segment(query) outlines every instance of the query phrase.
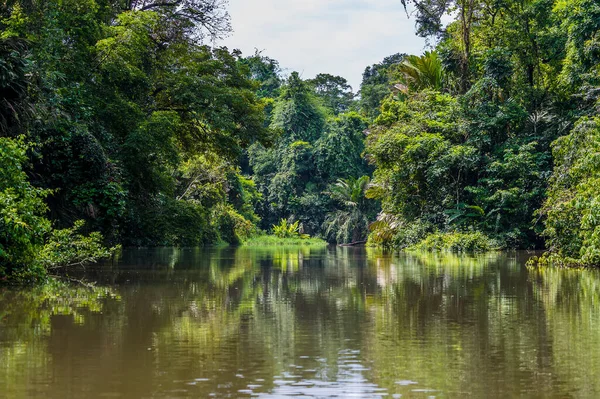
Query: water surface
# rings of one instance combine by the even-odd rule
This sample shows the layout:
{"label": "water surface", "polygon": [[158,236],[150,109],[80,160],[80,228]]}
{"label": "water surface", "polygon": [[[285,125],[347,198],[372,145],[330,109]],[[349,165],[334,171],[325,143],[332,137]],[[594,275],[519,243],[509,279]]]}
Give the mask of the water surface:
{"label": "water surface", "polygon": [[258,248],[125,250],[118,260],[86,270],[86,279],[98,281],[96,289],[56,285],[20,290],[0,290],[0,398],[163,398],[248,397],[271,398],[302,397],[416,398],[479,397],[600,397],[600,276],[597,271],[529,270],[524,266],[527,253],[498,253],[475,257],[457,257],[445,255],[388,254],[375,250],[351,248],[281,248]]}

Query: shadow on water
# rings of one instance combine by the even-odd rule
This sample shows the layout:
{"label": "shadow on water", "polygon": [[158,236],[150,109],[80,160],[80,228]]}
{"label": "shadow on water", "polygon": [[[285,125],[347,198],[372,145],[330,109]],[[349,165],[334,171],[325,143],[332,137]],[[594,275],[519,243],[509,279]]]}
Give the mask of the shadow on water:
{"label": "shadow on water", "polygon": [[600,276],[598,272],[551,269],[529,270],[524,267],[526,253],[494,253],[475,257],[425,254],[391,254],[364,248],[326,248],[280,247],[272,248],[152,249],[123,251],[119,259],[87,270],[86,277],[99,283],[95,290],[58,284],[30,289],[0,291],[0,391],[11,397],[258,397],[455,397],[508,397],[519,396],[592,397],[600,395]]}

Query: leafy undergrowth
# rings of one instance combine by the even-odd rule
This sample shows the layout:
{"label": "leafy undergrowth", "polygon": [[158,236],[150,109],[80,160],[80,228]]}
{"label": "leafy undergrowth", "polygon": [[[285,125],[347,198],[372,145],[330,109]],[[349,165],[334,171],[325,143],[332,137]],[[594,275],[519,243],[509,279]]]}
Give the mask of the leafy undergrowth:
{"label": "leafy undergrowth", "polygon": [[586,263],[580,259],[569,257],[563,256],[559,254],[551,252],[546,252],[539,256],[533,256],[527,261],[526,266],[530,268],[536,268],[553,267],[566,268],[581,269],[597,267],[599,266],[591,263]]}
{"label": "leafy undergrowth", "polygon": [[283,246],[288,245],[299,246],[326,246],[327,242],[318,238],[311,238],[309,235],[302,232],[302,228],[298,221],[291,223],[284,219],[281,219],[280,224],[272,226],[273,235],[262,235],[250,238],[244,242],[243,246]]}
{"label": "leafy undergrowth", "polygon": [[314,246],[326,246],[327,242],[319,238],[308,238],[292,237],[282,238],[271,235],[263,235],[248,239],[247,241],[243,243],[243,246],[282,246],[291,245]]}
{"label": "leafy undergrowth", "polygon": [[447,233],[435,233],[428,236],[423,240],[408,248],[412,250],[450,252],[485,252],[493,250],[494,246],[492,240],[484,234],[480,232],[470,232],[466,233],[458,232],[451,232]]}

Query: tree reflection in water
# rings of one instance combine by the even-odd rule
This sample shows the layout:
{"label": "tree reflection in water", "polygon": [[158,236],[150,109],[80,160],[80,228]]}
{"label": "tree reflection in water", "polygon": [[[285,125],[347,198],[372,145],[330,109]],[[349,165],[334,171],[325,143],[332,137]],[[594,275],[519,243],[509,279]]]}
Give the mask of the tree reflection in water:
{"label": "tree reflection in water", "polygon": [[87,272],[87,278],[100,281],[96,291],[62,285],[0,293],[0,389],[14,397],[46,394],[52,396],[208,396],[281,396],[304,395],[322,397],[354,393],[362,397],[379,397],[385,393],[409,396],[512,396],[523,395],[560,396],[564,395],[593,396],[600,393],[600,384],[595,377],[600,369],[600,280],[597,272],[552,269],[530,270],[524,267],[524,253],[494,253],[475,257],[426,254],[388,254],[374,249],[286,247],[276,248],[243,248],[127,250],[118,261]]}

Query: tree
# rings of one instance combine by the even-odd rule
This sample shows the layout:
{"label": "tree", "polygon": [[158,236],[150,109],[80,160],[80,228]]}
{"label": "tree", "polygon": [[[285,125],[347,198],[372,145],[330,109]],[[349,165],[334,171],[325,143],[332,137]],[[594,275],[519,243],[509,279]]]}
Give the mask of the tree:
{"label": "tree", "polygon": [[47,208],[44,199],[50,192],[31,185],[24,170],[27,160],[26,147],[21,136],[20,139],[0,138],[0,281],[7,281],[15,283],[31,283],[44,279],[50,269],[86,264],[110,255],[114,250],[106,248],[102,244],[103,237],[98,233],[93,233],[87,236],[77,233],[84,226],[82,221],[77,222],[72,229],[54,230],[51,223],[44,215]]}
{"label": "tree", "polygon": [[212,40],[221,39],[231,31],[230,18],[225,8],[228,3],[224,0],[116,0],[123,10],[152,11],[161,15],[166,23],[170,25],[168,31],[172,36],[177,35],[192,35],[200,39],[207,37]]}
{"label": "tree", "polygon": [[368,126],[368,120],[355,112],[349,112],[328,120],[325,131],[315,144],[315,160],[319,176],[325,181],[333,182],[340,178],[355,177],[366,175],[370,175],[372,171],[367,162],[362,155],[365,148],[365,132]]}
{"label": "tree", "polygon": [[420,56],[411,55],[406,57],[404,61],[395,68],[400,75],[400,80],[412,90],[417,91],[426,89],[441,90],[443,81],[443,70],[441,62],[436,52],[427,51],[424,55]]}
{"label": "tree", "polygon": [[390,69],[394,66],[400,64],[407,55],[398,53],[387,57],[381,62],[367,67],[363,73],[363,77],[359,94],[360,98],[359,102],[362,113],[371,118],[376,117],[379,113],[379,107],[383,99],[390,94],[392,83],[390,75]]}
{"label": "tree", "polygon": [[433,36],[440,36],[446,32],[442,22],[443,17],[456,9],[457,20],[456,33],[460,38],[460,89],[463,93],[467,91],[470,77],[469,67],[472,49],[472,29],[482,5],[480,0],[401,0],[405,8],[409,5],[416,7],[416,16],[417,34],[424,37]]}
{"label": "tree", "polygon": [[256,144],[249,151],[249,157],[257,187],[262,195],[257,212],[262,218],[262,225],[265,230],[282,219],[301,222],[305,232],[314,235],[324,234],[324,223],[326,215],[333,207],[333,201],[325,192],[330,184],[341,178],[356,177],[371,173],[370,168],[362,157],[364,146],[364,131],[368,125],[367,120],[355,112],[343,113],[336,116],[330,116],[323,104],[329,98],[334,104],[344,97],[345,80],[321,73],[316,80],[302,81],[297,73],[292,73],[275,104],[272,121],[272,128],[279,131],[280,135],[274,146],[268,149]]}
{"label": "tree", "polygon": [[327,193],[336,204],[337,209],[327,215],[324,225],[325,234],[332,242],[343,243],[357,242],[365,240],[368,232],[369,217],[372,216],[373,205],[365,196],[365,194],[371,179],[367,176],[362,176],[359,178],[339,179],[336,183],[330,186]]}
{"label": "tree", "polygon": [[256,91],[259,98],[277,98],[280,93],[280,89],[283,83],[281,76],[282,71],[278,61],[263,55],[260,51],[256,50],[254,55],[241,59],[240,61],[244,66],[248,68],[249,76],[252,80],[256,81],[260,84],[260,88]]}
{"label": "tree", "polygon": [[259,145],[253,146],[249,151],[250,164],[253,170],[256,183],[262,195],[262,200],[257,213],[262,216],[262,226],[266,230],[281,219],[290,219],[300,220],[309,234],[319,230],[322,219],[322,206],[319,187],[322,183],[318,175],[314,158],[315,144],[321,136],[325,128],[326,113],[306,82],[301,80],[297,72],[293,72],[288,80],[274,106],[271,128],[281,133],[276,142],[270,149]]}
{"label": "tree", "polygon": [[28,63],[26,53],[26,46],[25,41],[13,37],[13,38],[0,39],[0,135],[14,135],[14,132],[32,112],[32,105],[27,98],[28,89],[30,84],[27,74]]}
{"label": "tree", "polygon": [[[247,146],[256,142],[268,144],[271,134],[265,122],[266,101],[256,97],[255,86],[242,62],[240,53],[202,45],[203,39],[220,37],[230,29],[223,0],[134,1],[112,0],[68,0],[60,2],[11,1],[1,10],[3,35],[15,39],[27,38],[27,47],[19,57],[21,64],[11,61],[7,67],[20,91],[14,98],[36,111],[34,116],[19,111],[19,127],[32,143],[31,158],[33,169],[30,180],[36,186],[53,190],[46,200],[52,218],[60,226],[68,226],[80,219],[87,219],[89,228],[101,230],[110,241],[139,245],[186,243],[193,245],[220,238],[212,231],[221,215],[234,215],[225,204],[229,200],[225,194],[218,197],[218,202],[205,206],[189,198],[179,198],[178,188],[188,181],[181,171],[182,163],[204,156],[215,156],[228,165],[235,164]],[[17,126],[12,112],[10,124]],[[212,207],[226,211],[214,213]],[[191,232],[183,227],[194,226]]]}
{"label": "tree", "polygon": [[559,261],[569,264],[590,266],[600,264],[600,196],[597,189],[600,183],[600,170],[598,166],[598,155],[600,151],[600,118],[582,118],[569,134],[557,140],[553,145],[556,164],[548,192],[548,197],[540,211],[541,216],[545,217],[545,235],[550,253],[558,257]]}
{"label": "tree", "polygon": [[292,141],[301,140],[311,142],[317,139],[322,132],[325,122],[325,111],[317,102],[307,83],[302,80],[297,72],[293,72],[289,78],[278,100],[273,113],[272,128],[283,130],[283,136],[288,142]]}
{"label": "tree", "polygon": [[314,78],[307,81],[307,82],[313,89],[318,97],[322,100],[324,105],[335,115],[348,111],[351,106],[355,96],[352,91],[352,87],[348,83],[346,79],[339,76],[335,76],[321,73]]}

